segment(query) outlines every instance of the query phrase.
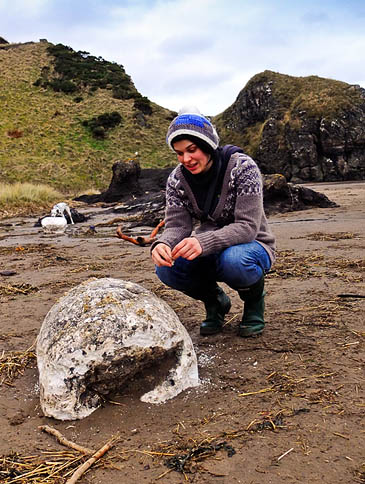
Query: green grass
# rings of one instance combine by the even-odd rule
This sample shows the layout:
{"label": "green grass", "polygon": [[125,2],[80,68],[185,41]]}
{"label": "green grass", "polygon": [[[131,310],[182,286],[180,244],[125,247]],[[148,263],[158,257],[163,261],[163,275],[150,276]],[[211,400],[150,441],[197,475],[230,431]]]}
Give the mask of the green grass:
{"label": "green grass", "polygon": [[[112,175],[112,166],[115,162],[130,159],[137,150],[140,154],[139,161],[142,167],[165,167],[174,163],[174,157],[166,146],[164,137],[171,118],[171,112],[152,103],[153,113],[145,116],[147,126],[140,127],[136,121],[135,116],[134,99],[113,99],[111,90],[101,89],[91,93],[87,90],[81,93],[83,99],[80,103],[73,101],[75,96],[32,85],[40,77],[43,66],[52,66],[51,59],[47,53],[48,43],[35,43],[17,47],[9,50],[0,50],[0,181],[13,183],[17,181],[46,184],[67,193],[83,191],[92,187],[100,190],[108,188]],[[117,111],[123,117],[123,123],[109,130],[105,139],[95,139],[89,129],[81,123],[103,113]],[[20,137],[13,137],[17,131]]]}

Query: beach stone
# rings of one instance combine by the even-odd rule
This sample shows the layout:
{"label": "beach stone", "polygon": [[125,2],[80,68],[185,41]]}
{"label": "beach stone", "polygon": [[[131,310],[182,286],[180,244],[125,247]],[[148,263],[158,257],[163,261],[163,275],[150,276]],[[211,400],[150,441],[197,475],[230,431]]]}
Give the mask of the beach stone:
{"label": "beach stone", "polygon": [[82,419],[96,410],[110,393],[122,392],[126,383],[143,372],[166,365],[162,379],[153,382],[154,387],[140,397],[142,401],[157,404],[174,397],[187,388],[197,386],[199,381],[196,355],[190,336],[170,306],[148,290],[137,284],[113,278],[90,279],[66,293],[48,312],[41,327],[37,342],[37,362],[39,371],[40,401],[44,415],[62,420]]}

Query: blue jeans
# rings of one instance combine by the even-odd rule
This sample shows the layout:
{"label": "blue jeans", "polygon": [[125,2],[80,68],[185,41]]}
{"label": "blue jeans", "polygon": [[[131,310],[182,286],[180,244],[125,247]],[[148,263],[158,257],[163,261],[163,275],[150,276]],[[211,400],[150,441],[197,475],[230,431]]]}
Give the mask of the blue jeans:
{"label": "blue jeans", "polygon": [[224,282],[233,289],[238,290],[248,287],[256,283],[264,274],[268,272],[271,266],[271,261],[269,255],[262,245],[255,241],[249,243],[232,246],[224,250],[219,253],[206,256],[202,256],[190,261],[180,257],[177,259],[172,267],[156,267],[156,274],[163,283],[172,288],[183,292],[187,294],[196,294],[202,291],[202,288],[208,289],[215,286],[216,282]]}

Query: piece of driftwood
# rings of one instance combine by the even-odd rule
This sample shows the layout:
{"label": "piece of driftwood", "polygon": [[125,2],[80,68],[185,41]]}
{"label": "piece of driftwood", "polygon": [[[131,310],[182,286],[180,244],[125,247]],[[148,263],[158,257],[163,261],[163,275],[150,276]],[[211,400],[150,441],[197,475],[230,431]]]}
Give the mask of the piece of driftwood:
{"label": "piece of driftwood", "polygon": [[106,444],[97,451],[93,453],[94,451],[88,448],[82,446],[71,441],[66,438],[57,430],[47,425],[39,426],[39,430],[43,431],[51,435],[55,436],[59,443],[63,445],[86,455],[93,454],[89,459],[79,466],[69,479],[66,482],[66,484],[74,484],[89,468],[109,450],[115,445],[117,439],[115,438],[110,439]]}
{"label": "piece of driftwood", "polygon": [[164,225],[165,223],[163,219],[153,230],[150,235],[151,236],[145,237],[143,236],[131,237],[125,234],[123,234],[121,226],[118,226],[117,231],[116,230],[117,235],[120,239],[125,240],[139,246],[143,247],[152,244],[156,239],[157,235],[159,231]]}
{"label": "piece of driftwood", "polygon": [[66,484],[74,484],[89,468],[109,450],[115,445],[116,439],[114,438],[109,441],[102,447],[96,452],[72,474],[71,478],[66,481]]}
{"label": "piece of driftwood", "polygon": [[66,438],[57,430],[47,425],[43,425],[38,427],[39,429],[40,430],[52,435],[57,439],[59,443],[65,446],[87,455],[93,453],[93,450],[90,449],[82,446],[71,441],[70,441]]}

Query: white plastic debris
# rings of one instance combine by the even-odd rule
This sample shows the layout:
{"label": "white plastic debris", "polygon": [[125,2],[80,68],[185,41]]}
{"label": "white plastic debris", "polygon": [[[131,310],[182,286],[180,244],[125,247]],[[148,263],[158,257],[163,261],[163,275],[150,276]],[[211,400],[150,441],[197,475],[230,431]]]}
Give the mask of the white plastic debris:
{"label": "white plastic debris", "polygon": [[65,211],[69,216],[71,221],[71,224],[74,224],[70,208],[65,202],[61,202],[55,205],[54,205],[51,211],[51,216],[56,217],[64,216]]}
{"label": "white plastic debris", "polygon": [[58,234],[64,232],[67,225],[67,220],[64,214],[66,212],[69,216],[72,224],[74,224],[72,217],[71,211],[68,205],[64,202],[61,202],[55,205],[54,205],[51,211],[51,216],[45,217],[41,220],[41,225],[45,233],[54,233]]}

